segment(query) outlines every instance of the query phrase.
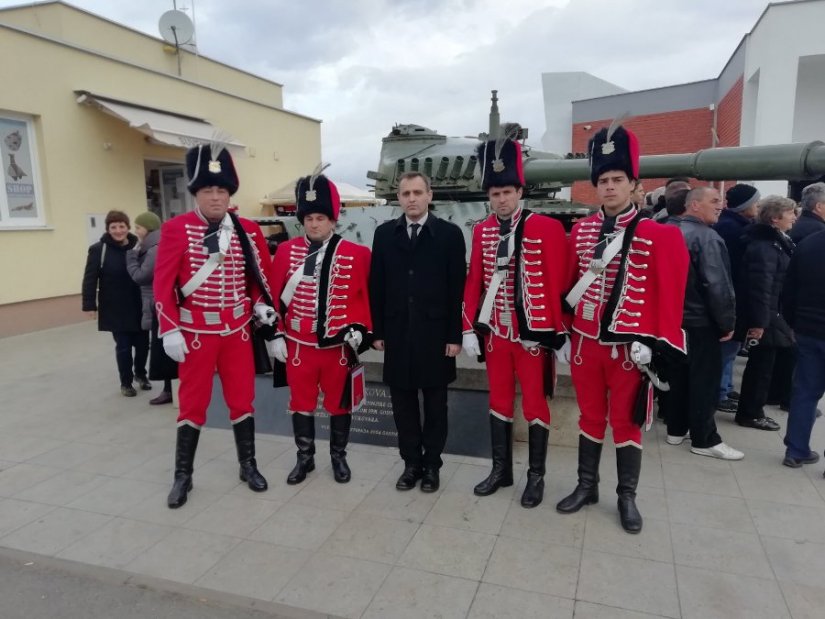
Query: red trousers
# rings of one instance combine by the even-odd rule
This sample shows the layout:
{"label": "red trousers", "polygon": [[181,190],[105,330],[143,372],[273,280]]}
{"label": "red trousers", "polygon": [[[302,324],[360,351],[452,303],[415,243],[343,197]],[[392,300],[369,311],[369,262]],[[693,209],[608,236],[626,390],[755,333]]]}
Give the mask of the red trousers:
{"label": "red trousers", "polygon": [[605,345],[576,333],[572,337],[571,375],[580,411],[579,425],[581,433],[591,440],[601,443],[604,439],[608,420],[612,430],[614,442],[618,447],[632,444],[641,448],[641,428],[633,422],[633,412],[636,399],[642,380],[642,374],[629,359],[629,344]]}
{"label": "red trousers", "polygon": [[550,411],[545,394],[544,380],[546,357],[547,352],[543,349],[537,349],[533,352],[525,350],[519,342],[513,342],[495,335],[487,335],[485,339],[485,355],[489,387],[490,413],[506,420],[511,420],[514,414],[515,380],[517,375],[522,393],[522,409],[525,420],[529,423],[537,423],[549,429],[550,419]]}
{"label": "red trousers", "polygon": [[200,429],[206,422],[206,412],[212,397],[213,378],[216,368],[221,381],[224,399],[229,410],[230,418],[233,422],[254,412],[253,404],[255,372],[252,346],[248,327],[225,336],[210,334],[183,332],[189,352],[179,367],[180,386],[179,391],[180,406],[178,423],[186,422]]}
{"label": "red trousers", "polygon": [[348,378],[347,357],[343,345],[327,349],[321,349],[287,339],[288,360],[286,364],[287,382],[290,388],[289,411],[310,414],[315,411],[320,388],[324,395],[323,407],[331,415],[340,415],[348,413],[348,409],[340,405],[346,382]]}

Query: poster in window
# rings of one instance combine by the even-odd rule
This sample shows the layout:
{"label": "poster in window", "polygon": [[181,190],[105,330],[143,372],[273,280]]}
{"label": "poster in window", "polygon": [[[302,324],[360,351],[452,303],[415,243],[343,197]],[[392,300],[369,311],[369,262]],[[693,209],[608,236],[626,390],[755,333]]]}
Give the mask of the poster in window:
{"label": "poster in window", "polygon": [[36,218],[38,214],[38,206],[34,189],[33,168],[27,123],[23,121],[7,118],[0,118],[0,154],[5,186],[9,218]]}

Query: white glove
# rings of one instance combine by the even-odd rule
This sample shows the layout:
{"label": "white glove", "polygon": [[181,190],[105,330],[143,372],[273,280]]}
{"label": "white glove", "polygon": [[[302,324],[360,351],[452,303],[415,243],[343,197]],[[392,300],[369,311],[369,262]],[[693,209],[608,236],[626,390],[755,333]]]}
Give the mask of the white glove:
{"label": "white glove", "polygon": [[569,337],[565,337],[564,344],[558,349],[554,351],[554,355],[557,362],[563,364],[570,365],[571,357],[571,342]]}
{"label": "white glove", "polygon": [[538,342],[529,340],[523,340],[522,339],[521,344],[524,350],[529,351],[530,351],[537,348],[539,344]]}
{"label": "white glove", "polygon": [[174,330],[164,335],[162,339],[164,351],[170,358],[179,363],[184,362],[185,356],[189,351],[182,333],[178,330]]}
{"label": "white glove", "polygon": [[475,358],[481,354],[478,339],[475,333],[464,333],[462,340],[462,347],[468,356]]}
{"label": "white glove", "polygon": [[631,344],[630,353],[631,360],[637,365],[647,365],[651,363],[652,359],[652,349],[638,341],[636,341]]}
{"label": "white glove", "polygon": [[253,313],[256,320],[262,325],[270,326],[275,324],[276,316],[275,310],[270,306],[263,303],[256,303],[253,308]]}
{"label": "white glove", "polygon": [[363,341],[363,336],[361,332],[352,329],[344,336],[344,341],[348,344],[357,352],[360,346]]}
{"label": "white glove", "polygon": [[270,356],[282,363],[286,363],[288,355],[286,341],[284,337],[277,337],[274,339],[266,342],[267,350]]}

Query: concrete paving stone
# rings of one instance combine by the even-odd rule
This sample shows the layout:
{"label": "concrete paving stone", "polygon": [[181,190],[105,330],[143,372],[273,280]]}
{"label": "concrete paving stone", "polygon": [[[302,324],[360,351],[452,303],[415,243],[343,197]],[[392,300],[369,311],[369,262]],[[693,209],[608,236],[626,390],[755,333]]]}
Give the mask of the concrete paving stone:
{"label": "concrete paving stone", "polygon": [[616,508],[607,512],[590,508],[587,512],[584,540],[584,549],[632,557],[673,563],[673,550],[671,546],[671,529],[667,520],[659,520],[649,517],[643,512],[644,523],[642,532],[637,535],[630,535],[622,529]]}
{"label": "concrete paving stone", "polygon": [[72,544],[104,526],[112,517],[104,515],[64,508],[57,508],[0,538],[0,546],[53,556]]}
{"label": "concrete paving stone", "polygon": [[15,498],[56,505],[65,506],[86,494],[100,488],[113,478],[77,471],[67,470],[49,478],[16,494]]}
{"label": "concrete paving stone", "polygon": [[558,514],[555,510],[555,499],[546,491],[544,500],[540,506],[530,509],[522,508],[518,501],[512,501],[500,531],[500,535],[527,541],[536,541],[568,546],[581,547],[584,538],[586,510],[573,514]]}
{"label": "concrete paving stone", "polygon": [[334,532],[320,548],[323,553],[394,564],[401,557],[419,527],[419,523],[394,520],[370,514],[353,513]]}
{"label": "concrete paving stone", "polygon": [[239,463],[215,458],[195,468],[193,475],[193,484],[197,484],[199,488],[220,494],[225,494],[231,491],[236,487],[240,485],[246,487],[246,483],[241,481],[239,475]]}
{"label": "concrete paving stone", "polygon": [[44,481],[62,472],[61,469],[14,462],[11,466],[4,467],[0,474],[0,497],[10,497],[27,489],[31,488]]}
{"label": "concrete paving stone", "polygon": [[713,529],[683,524],[673,524],[671,528],[673,540],[673,548],[676,564],[692,567],[712,569],[721,572],[768,579],[773,578],[773,574],[759,538],[756,534],[740,532],[729,530]]}
{"label": "concrete paving stone", "polygon": [[773,579],[762,579],[713,571],[707,566],[700,568],[677,566],[677,579],[683,619],[704,619],[738,617],[746,617],[750,619],[790,619],[790,615],[777,582]]}
{"label": "concrete paving stone", "polygon": [[120,477],[139,467],[149,460],[162,455],[168,459],[168,450],[165,446],[154,443],[146,443],[142,442],[126,448],[112,445],[98,446],[101,450],[95,456],[72,467],[74,470],[111,476]]}
{"label": "concrete paving stone", "polygon": [[479,585],[476,581],[468,580],[399,567],[395,567],[383,583],[364,613],[362,619],[460,619],[465,619]]}
{"label": "concrete paving stone", "polygon": [[282,507],[257,529],[249,535],[249,539],[267,542],[273,544],[302,549],[317,550],[348,517],[348,512],[328,509],[321,509],[290,502]]}
{"label": "concrete paving stone", "polygon": [[422,524],[398,561],[399,565],[410,568],[474,580],[480,580],[497,538],[491,535],[465,530]]}
{"label": "concrete paving stone", "polygon": [[777,580],[781,582],[790,582],[815,587],[821,587],[823,583],[822,575],[825,571],[825,544],[762,536],[761,539]]}
{"label": "concrete paving stone", "polygon": [[777,458],[768,463],[749,463],[749,468],[737,468],[735,473],[743,498],[767,501],[781,502],[797,505],[805,505],[817,507],[825,507],[822,497],[816,492],[813,481],[806,475],[797,470],[788,468],[781,465],[781,458]]}
{"label": "concrete paving stone", "polygon": [[768,501],[748,500],[748,506],[759,534],[768,536],[792,539],[799,541],[809,541],[821,543],[825,543],[825,504],[821,507],[811,507]]}
{"label": "concrete paving stone", "polygon": [[581,601],[575,601],[575,619],[654,619],[664,617],[661,615],[644,613]]}
{"label": "concrete paving stone", "polygon": [[[472,493],[474,486],[485,479],[490,474],[491,466],[489,462],[482,465],[464,464],[460,464],[454,473],[446,484],[442,484],[442,488],[446,491],[465,493]],[[514,469],[514,476],[518,475]],[[522,471],[518,471],[519,476]]]}
{"label": "concrete paving stone", "polygon": [[195,585],[219,591],[270,601],[278,594],[302,567],[312,554],[307,551],[259,542],[243,541],[236,546],[195,582]]}
{"label": "concrete paving stone", "polygon": [[[286,483],[286,474],[278,470],[259,467],[259,471],[267,479],[268,485],[268,489],[264,492],[254,494],[256,499],[271,501],[280,504],[286,503],[302,489],[301,485],[290,485]],[[237,496],[248,497],[252,491],[248,487],[246,483],[239,483],[227,493],[230,496]]]}
{"label": "concrete paving stone", "polygon": [[386,564],[332,555],[321,552],[311,557],[275,598],[276,602],[354,619],[360,618],[392,568]]}
{"label": "concrete paving stone", "polygon": [[538,593],[512,589],[486,583],[482,583],[479,587],[468,615],[468,619],[572,619],[574,608],[573,600]]}
{"label": "concrete paving stone", "polygon": [[377,485],[377,480],[360,478],[353,476],[350,482],[342,484],[335,481],[332,477],[331,470],[326,474],[311,481],[307,480],[301,484],[304,488],[291,499],[292,503],[323,509],[333,509],[345,511],[351,511],[356,508],[373,489]]}
{"label": "concrete paving stone", "polygon": [[246,493],[242,495],[229,494],[221,496],[218,500],[208,506],[186,522],[186,528],[243,538],[248,536],[259,527],[279,509],[282,504],[274,501],[268,501],[260,498],[264,493],[253,493],[245,485]]}
{"label": "concrete paving stone", "polygon": [[126,570],[179,582],[191,584],[203,575],[240,542],[239,538],[183,529],[174,529],[172,532],[137,557],[125,566]]}
{"label": "concrete paving stone", "polygon": [[111,568],[123,568],[138,556],[153,546],[171,532],[171,527],[152,524],[121,518],[114,518],[82,539],[61,551],[57,557]]}
{"label": "concrete paving stone", "polygon": [[729,462],[697,456],[693,456],[695,461],[691,461],[687,466],[683,463],[675,463],[664,460],[662,464],[666,491],[674,490],[711,494],[725,496],[742,497],[740,489]]}
{"label": "concrete paving stone", "polygon": [[728,497],[690,492],[683,492],[676,490],[667,490],[668,517],[671,523],[692,524],[704,527],[723,529],[751,533],[756,533],[748,507],[748,502],[741,498],[735,497]]}
{"label": "concrete paving stone", "polygon": [[825,588],[821,585],[816,587],[788,582],[780,582],[779,585],[783,595],[784,599],[793,619],[821,619],[825,605]]}
{"label": "concrete paving stone", "polygon": [[438,493],[423,493],[418,488],[408,491],[399,491],[394,487],[397,479],[393,478],[380,481],[358,506],[354,512],[358,514],[381,516],[395,520],[418,523],[423,522],[440,496]]}
{"label": "concrete paving stone", "polygon": [[672,564],[633,558],[585,550],[582,555],[576,599],[619,608],[678,618],[680,614],[674,567]]}
{"label": "concrete paving stone", "polygon": [[141,505],[144,501],[162,491],[166,487],[160,484],[120,478],[106,478],[105,482],[91,491],[70,502],[67,507],[104,514],[113,515],[126,514]]}
{"label": "concrete paving stone", "polygon": [[133,519],[156,524],[175,526],[182,526],[205,509],[219,500],[223,495],[211,492],[195,487],[188,495],[187,504],[174,510],[167,507],[167,496],[171,487],[171,483],[162,490],[146,499],[138,505],[130,509],[128,513],[123,515]]}
{"label": "concrete paving stone", "polygon": [[27,435],[12,431],[7,430],[0,438],[0,453],[5,461],[24,462],[44,453],[65,445],[68,441],[41,438],[36,436]]}
{"label": "concrete paving stone", "polygon": [[465,529],[482,533],[497,534],[500,530],[509,509],[512,493],[509,488],[503,488],[493,495],[485,497],[474,496],[471,489],[464,492],[443,491],[424,521],[426,524]]}
{"label": "concrete paving stone", "polygon": [[[160,454],[145,461],[140,465],[122,474],[122,477],[157,483],[171,483],[173,477],[174,455],[174,444],[171,444],[168,453]],[[193,483],[197,483],[197,474],[199,467],[205,463],[201,461],[196,454],[194,466],[195,474],[193,477]]]}
{"label": "concrete paving stone", "polygon": [[32,522],[54,510],[55,506],[25,501],[20,501],[13,499],[0,499],[0,537],[8,534],[19,528]]}
{"label": "concrete paving stone", "polygon": [[482,579],[485,582],[511,588],[543,593],[571,599],[575,597],[580,561],[581,551],[577,548],[533,541],[519,540],[499,536]]}

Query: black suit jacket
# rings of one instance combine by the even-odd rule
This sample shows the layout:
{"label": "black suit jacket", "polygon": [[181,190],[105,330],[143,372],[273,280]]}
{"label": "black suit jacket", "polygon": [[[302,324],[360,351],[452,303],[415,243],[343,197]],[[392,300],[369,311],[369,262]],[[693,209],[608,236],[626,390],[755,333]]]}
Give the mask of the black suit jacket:
{"label": "black suit jacket", "polygon": [[403,389],[443,387],[456,379],[455,359],[445,357],[447,343],[462,344],[461,308],[466,270],[464,237],[457,225],[437,218],[431,211],[419,234],[415,246],[411,247],[405,216],[379,225],[374,236],[370,277],[370,294],[374,339],[385,341],[384,383]]}

